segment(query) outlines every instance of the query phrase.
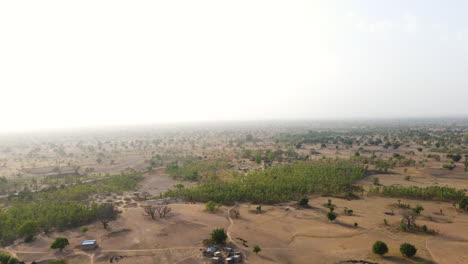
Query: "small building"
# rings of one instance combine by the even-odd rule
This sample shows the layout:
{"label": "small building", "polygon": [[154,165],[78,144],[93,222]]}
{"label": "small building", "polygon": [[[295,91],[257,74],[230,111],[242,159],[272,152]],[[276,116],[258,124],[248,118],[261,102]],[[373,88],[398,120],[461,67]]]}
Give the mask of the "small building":
{"label": "small building", "polygon": [[232,257],[234,259],[234,263],[241,263],[242,261],[242,255],[234,255],[236,256]]}
{"label": "small building", "polygon": [[203,256],[208,257],[213,257],[215,252],[217,251],[217,248],[213,246],[208,247],[205,251],[204,249],[202,252]]}
{"label": "small building", "polygon": [[221,263],[222,259],[219,257],[214,257],[211,259],[211,263],[214,264],[216,264]]}
{"label": "small building", "polygon": [[222,249],[226,252],[231,252],[234,250],[230,247],[225,247]]}
{"label": "small building", "polygon": [[97,247],[97,243],[96,240],[85,240],[81,242],[80,247],[81,249],[86,250],[91,250],[96,248]]}
{"label": "small building", "polygon": [[212,252],[214,252],[218,249],[216,248],[217,247],[211,246],[206,249]]}

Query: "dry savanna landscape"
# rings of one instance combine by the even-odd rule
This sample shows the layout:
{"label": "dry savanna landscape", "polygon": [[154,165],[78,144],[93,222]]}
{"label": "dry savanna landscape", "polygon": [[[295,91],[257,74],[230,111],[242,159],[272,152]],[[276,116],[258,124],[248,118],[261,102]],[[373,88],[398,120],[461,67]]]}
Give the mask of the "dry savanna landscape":
{"label": "dry savanna landscape", "polygon": [[23,0],[0,2],[0,264],[468,264],[468,73],[468,1],[406,0],[379,1],[371,0],[235,0],[120,1],[112,0]]}
{"label": "dry savanna landscape", "polygon": [[169,126],[87,131],[77,133],[4,135],[0,142],[0,243],[0,263],[67,263],[71,264],[126,263],[419,263],[468,263],[468,254],[465,249],[468,245],[468,199],[465,195],[468,188],[468,123],[464,120],[390,120],[370,122],[291,122],[239,123]]}

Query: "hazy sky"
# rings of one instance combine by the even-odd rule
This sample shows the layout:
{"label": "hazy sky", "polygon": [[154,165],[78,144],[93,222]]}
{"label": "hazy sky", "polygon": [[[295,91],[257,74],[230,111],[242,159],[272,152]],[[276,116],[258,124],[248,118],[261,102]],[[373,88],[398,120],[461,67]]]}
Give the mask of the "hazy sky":
{"label": "hazy sky", "polygon": [[468,115],[468,1],[374,1],[329,1],[254,1],[189,0],[151,1],[62,1],[0,1],[0,131],[39,128],[209,120],[300,119],[340,119],[345,118],[443,116],[451,115],[464,116]]}

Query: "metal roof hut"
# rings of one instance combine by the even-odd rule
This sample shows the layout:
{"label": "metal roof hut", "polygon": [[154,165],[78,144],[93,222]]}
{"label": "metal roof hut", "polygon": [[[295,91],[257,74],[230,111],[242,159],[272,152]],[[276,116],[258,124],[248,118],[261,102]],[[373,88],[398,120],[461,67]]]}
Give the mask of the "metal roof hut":
{"label": "metal roof hut", "polygon": [[80,248],[84,250],[88,250],[95,249],[97,247],[97,243],[96,240],[85,240],[81,242],[80,247]]}

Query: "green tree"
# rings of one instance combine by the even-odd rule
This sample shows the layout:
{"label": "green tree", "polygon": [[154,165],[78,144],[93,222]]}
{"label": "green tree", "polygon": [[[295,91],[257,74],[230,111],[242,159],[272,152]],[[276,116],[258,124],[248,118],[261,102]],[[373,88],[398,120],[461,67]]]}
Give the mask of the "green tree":
{"label": "green tree", "polygon": [[448,154],[447,157],[448,158],[452,159],[454,162],[457,162],[461,160],[462,156],[459,154]]}
{"label": "green tree", "polygon": [[327,213],[327,217],[330,222],[333,222],[337,217],[336,213],[335,213],[331,211]]}
{"label": "green tree", "polygon": [[212,231],[210,237],[211,235],[211,241],[217,244],[223,244],[226,242],[227,236],[227,235],[224,229],[222,228],[217,228]]}
{"label": "green tree", "polygon": [[67,238],[61,237],[57,237],[52,243],[50,247],[52,249],[59,249],[61,251],[67,246],[69,245],[69,242]]}
{"label": "green tree", "polygon": [[210,201],[205,204],[205,209],[210,212],[212,212],[216,211],[216,209],[221,205],[212,201]]}
{"label": "green tree", "polygon": [[253,250],[254,253],[257,254],[262,251],[260,247],[258,245],[254,245]]}
{"label": "green tree", "polygon": [[404,243],[400,245],[400,252],[401,252],[403,256],[410,257],[414,256],[416,254],[417,250],[415,246],[411,244],[407,243]]}
{"label": "green tree", "polygon": [[105,203],[105,204],[100,205],[97,211],[97,218],[102,224],[104,228],[104,229],[108,229],[108,226],[109,222],[115,220],[117,216],[115,209],[113,204],[109,203]]}
{"label": "green tree", "polygon": [[33,241],[32,240],[34,236],[38,231],[38,229],[39,227],[37,222],[32,220],[27,220],[19,227],[17,231],[19,235],[24,237],[24,241],[27,242]]}
{"label": "green tree", "polygon": [[460,200],[459,204],[459,208],[463,210],[468,210],[468,197],[464,197]]}
{"label": "green tree", "polygon": [[418,215],[425,209],[420,205],[417,205],[414,209],[413,207],[413,211]]}
{"label": "green tree", "polygon": [[388,253],[388,248],[386,244],[384,242],[380,241],[376,241],[373,245],[372,249],[373,253],[380,255],[384,255],[384,254]]}

